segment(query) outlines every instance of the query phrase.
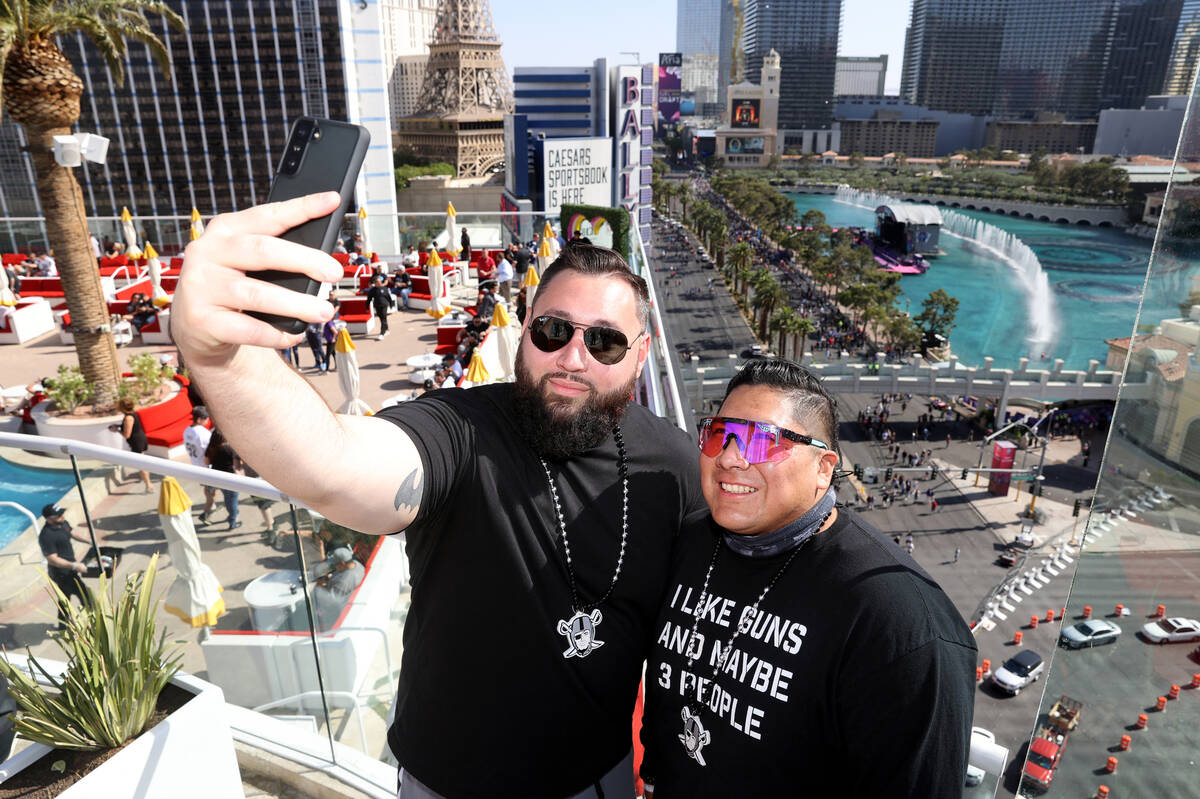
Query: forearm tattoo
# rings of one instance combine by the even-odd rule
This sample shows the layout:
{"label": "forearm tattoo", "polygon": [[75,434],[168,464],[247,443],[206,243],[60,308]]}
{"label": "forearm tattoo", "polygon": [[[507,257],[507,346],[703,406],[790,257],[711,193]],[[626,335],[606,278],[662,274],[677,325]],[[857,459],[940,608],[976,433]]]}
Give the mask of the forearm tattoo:
{"label": "forearm tattoo", "polygon": [[404,510],[410,512],[415,512],[419,505],[422,493],[422,477],[419,469],[414,469],[403,480],[394,498],[394,506],[397,511]]}

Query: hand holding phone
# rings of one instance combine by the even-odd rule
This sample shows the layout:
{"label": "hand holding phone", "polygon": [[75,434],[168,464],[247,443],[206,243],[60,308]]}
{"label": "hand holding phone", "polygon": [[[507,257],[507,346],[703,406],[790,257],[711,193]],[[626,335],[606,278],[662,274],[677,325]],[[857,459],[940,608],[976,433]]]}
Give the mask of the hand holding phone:
{"label": "hand holding phone", "polygon": [[[341,199],[339,207],[328,215],[310,220],[281,234],[280,238],[331,254],[343,221],[353,202],[353,191],[370,139],[369,132],[361,126],[313,117],[300,117],[293,124],[268,197],[269,202],[289,200],[324,191],[337,191]],[[257,279],[310,295],[317,295],[322,284],[305,275],[281,270],[266,270],[254,275]],[[288,334],[299,334],[306,324],[298,319],[278,314],[248,311],[250,315],[267,322]]]}

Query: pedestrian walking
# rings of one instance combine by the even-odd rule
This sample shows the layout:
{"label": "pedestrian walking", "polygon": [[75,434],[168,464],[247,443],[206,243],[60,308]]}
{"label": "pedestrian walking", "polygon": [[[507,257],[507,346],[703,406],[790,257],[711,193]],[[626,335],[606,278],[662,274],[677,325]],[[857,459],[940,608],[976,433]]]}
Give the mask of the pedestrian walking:
{"label": "pedestrian walking", "polygon": [[956,547],[954,554],[953,562],[956,563],[958,562],[961,551],[961,547]]}

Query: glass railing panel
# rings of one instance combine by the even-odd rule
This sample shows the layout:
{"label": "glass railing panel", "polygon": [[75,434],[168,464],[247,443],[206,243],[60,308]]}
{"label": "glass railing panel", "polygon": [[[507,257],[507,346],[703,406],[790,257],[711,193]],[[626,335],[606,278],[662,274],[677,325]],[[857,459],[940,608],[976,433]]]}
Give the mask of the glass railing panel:
{"label": "glass railing panel", "polygon": [[[1183,796],[1195,793],[1195,780],[1177,764],[1189,762],[1200,747],[1197,700],[1200,675],[1200,598],[1196,576],[1200,569],[1200,524],[1196,510],[1200,497],[1200,365],[1196,351],[1200,336],[1200,208],[1193,188],[1180,181],[1167,184],[1133,340],[1113,349],[1125,373],[1085,533],[1062,631],[1064,638],[1048,671],[1038,722],[1046,724],[1055,702],[1065,695],[1082,703],[1077,729],[1071,730],[1052,784],[1056,795],[1095,795],[1102,785],[1113,795]],[[1174,162],[1179,168],[1200,158],[1200,122],[1193,90]],[[1040,787],[1028,777],[1025,785]]]}
{"label": "glass railing panel", "polygon": [[[315,653],[330,645],[319,631],[316,648],[310,624],[309,572],[321,559],[322,520],[303,509],[295,510],[264,482],[240,479],[241,491],[226,485],[214,487],[212,505],[206,512],[206,482],[221,482],[221,474],[160,459],[113,452],[113,460],[125,459],[125,466],[109,462],[101,448],[93,447],[77,458],[78,485],[69,459],[46,445],[46,437],[26,437],[20,447],[9,444],[19,437],[6,435],[0,454],[0,541],[0,567],[4,572],[0,609],[6,616],[7,649],[61,661],[63,649],[54,641],[55,613],[42,576],[47,567],[39,543],[43,506],[58,505],[72,529],[90,541],[88,518],[102,557],[115,561],[115,583],[144,568],[152,554],[160,556],[156,592],[164,599],[156,620],[168,639],[179,644],[183,670],[220,687],[229,703],[262,715],[231,718],[231,725],[309,757],[332,761],[332,743],[344,735],[363,740],[354,705],[322,688],[321,675],[341,676],[336,659],[322,670]],[[74,539],[69,544],[77,561],[94,564],[93,545]],[[99,573],[94,567],[82,581],[96,591]],[[149,491],[134,464],[148,470]]]}

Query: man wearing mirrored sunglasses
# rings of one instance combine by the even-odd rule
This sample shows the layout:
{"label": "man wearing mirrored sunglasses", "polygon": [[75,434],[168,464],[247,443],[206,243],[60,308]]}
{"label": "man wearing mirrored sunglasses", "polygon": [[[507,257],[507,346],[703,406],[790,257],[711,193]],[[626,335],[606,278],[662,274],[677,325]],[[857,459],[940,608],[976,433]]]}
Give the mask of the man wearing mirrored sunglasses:
{"label": "man wearing mirrored sunglasses", "polygon": [[[372,534],[405,531],[413,583],[395,711],[387,742],[399,762],[402,799],[437,797],[631,797],[633,790],[630,721],[675,538],[685,515],[704,507],[692,447],[685,434],[630,400],[649,350],[647,287],[612,250],[572,244],[543,274],[518,347],[515,383],[433,391],[369,418],[334,415],[311,387],[266,348],[284,346],[295,339],[239,312],[248,309],[318,320],[329,313],[320,300],[254,282],[254,270],[268,264],[328,281],[341,275],[335,261],[322,253],[269,237],[331,210],[332,205],[312,197],[217,217],[189,248],[173,315],[174,335],[216,421],[265,479],[339,524]],[[241,262],[239,253],[253,250],[255,263]]]}
{"label": "man wearing mirrored sunglasses", "polygon": [[647,667],[641,774],[653,799],[806,796],[958,798],[962,795],[973,713],[976,644],[966,624],[937,584],[886,537],[837,503],[833,480],[839,458],[835,401],[806,370],[786,360],[752,360],[731,380],[718,416],[703,420],[700,432],[701,486],[711,511],[685,521],[673,559],[673,573],[654,632],[657,641]]}

